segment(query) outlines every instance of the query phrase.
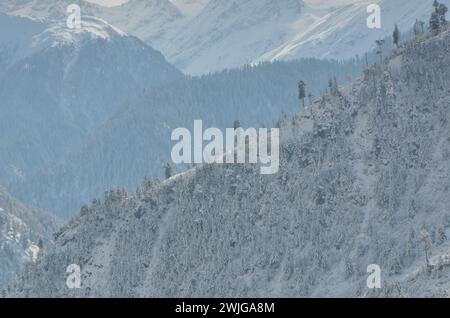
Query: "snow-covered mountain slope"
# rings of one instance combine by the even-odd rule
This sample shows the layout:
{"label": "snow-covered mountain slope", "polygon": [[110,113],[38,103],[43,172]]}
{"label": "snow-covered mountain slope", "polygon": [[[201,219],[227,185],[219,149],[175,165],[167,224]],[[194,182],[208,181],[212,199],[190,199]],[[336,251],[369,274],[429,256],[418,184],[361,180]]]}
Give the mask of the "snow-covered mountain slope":
{"label": "snow-covered mountain slope", "polygon": [[164,86],[148,90],[145,97],[131,101],[127,107],[122,108],[103,125],[80,149],[63,158],[60,164],[51,163],[22,182],[9,186],[13,194],[31,205],[49,210],[64,218],[72,216],[83,203],[101,195],[107,190],[113,187],[124,187],[129,190],[137,188],[144,176],[163,176],[162,166],[170,159],[171,148],[170,137],[172,130],[178,127],[191,127],[194,120],[201,118],[205,125],[223,128],[232,127],[234,121],[238,118],[243,125],[257,127],[264,125],[269,126],[279,119],[281,113],[291,114],[300,109],[297,90],[298,79],[302,79],[308,84],[308,92],[316,96],[327,87],[329,79],[335,77],[344,81],[349,76],[360,74],[363,65],[353,62],[343,63],[310,59],[301,61],[269,63],[255,67],[219,73],[199,78],[187,77]]}
{"label": "snow-covered mountain slope", "polygon": [[[257,165],[203,165],[160,183],[147,183],[132,195],[113,190],[102,200],[82,209],[58,235],[55,249],[39,262],[36,269],[26,275],[9,296],[49,296],[53,297],[120,296],[254,297],[281,296],[424,296],[428,297],[448,295],[450,284],[449,240],[450,228],[450,118],[448,110],[450,102],[450,31],[436,37],[421,39],[404,45],[385,61],[366,70],[362,79],[355,81],[350,91],[344,91],[335,85],[312,106],[281,123],[280,170],[276,175],[262,176]],[[378,264],[382,271],[382,288],[374,292],[366,287],[368,264]],[[81,266],[81,289],[67,289],[64,283],[69,262]],[[432,256],[426,269],[425,250]],[[420,236],[429,238],[423,246]]]}
{"label": "snow-covered mountain slope", "polygon": [[54,244],[52,235],[57,229],[63,223],[55,217],[45,212],[31,208],[19,202],[9,195],[4,189],[0,187],[0,292],[16,279],[22,272],[27,264],[31,262],[36,262],[37,258],[41,256],[44,251],[41,249],[47,249]]}
{"label": "snow-covered mountain slope", "polygon": [[[401,31],[409,31],[417,18],[427,22],[433,8],[430,1],[416,0],[380,0],[376,1],[368,0],[362,0],[346,5],[316,19],[310,26],[300,29],[298,33],[281,46],[263,55],[259,60],[284,59],[312,56],[320,58],[334,58],[343,59],[350,58],[363,53],[374,46],[375,41],[392,34],[396,23]],[[376,2],[381,7],[381,29],[368,29],[367,22],[368,15],[367,6]],[[450,4],[449,0],[440,2]]]}
{"label": "snow-covered mountain slope", "polygon": [[[346,59],[365,52],[374,46],[375,40],[391,35],[396,23],[402,31],[409,31],[417,17],[427,19],[433,9],[431,2],[420,0],[391,0],[339,2],[324,6],[322,2],[291,0],[282,0],[227,1],[210,1],[200,14],[183,26],[182,31],[175,35],[175,41],[168,41],[166,46],[159,48],[168,59],[187,73],[198,74],[257,62],[277,59],[281,60],[308,57]],[[381,10],[381,29],[368,29],[367,24],[367,6],[374,3],[380,4]],[[444,3],[450,4],[450,0],[445,0]]]}
{"label": "snow-covered mountain slope", "polygon": [[184,26],[181,31],[174,35],[174,39],[161,48],[167,58],[187,73],[196,74],[220,70],[227,67],[234,67],[252,63],[258,57],[272,49],[281,45],[290,39],[289,34],[292,30],[292,21],[297,21],[302,17],[303,5],[302,1],[296,0],[250,0],[246,1],[234,0],[227,1],[219,0],[210,0],[202,12]]}
{"label": "snow-covered mountain slope", "polygon": [[73,150],[98,127],[128,101],[142,95],[146,88],[154,87],[182,77],[181,72],[167,62],[161,54],[149,47],[137,38],[127,35],[99,19],[84,17],[81,30],[68,29],[65,24],[52,24],[41,33],[32,37],[30,54],[8,67],[0,77],[0,112],[2,120],[0,127],[0,136],[8,136],[0,139],[0,182],[7,184],[14,180],[24,181],[30,173],[53,161],[57,161],[66,153]]}

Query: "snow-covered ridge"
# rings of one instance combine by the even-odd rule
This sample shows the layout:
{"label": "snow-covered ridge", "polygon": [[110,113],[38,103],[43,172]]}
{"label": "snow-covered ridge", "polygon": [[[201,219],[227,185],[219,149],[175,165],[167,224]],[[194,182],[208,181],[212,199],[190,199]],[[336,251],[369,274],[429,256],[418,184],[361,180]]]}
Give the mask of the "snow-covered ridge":
{"label": "snow-covered ridge", "polygon": [[65,23],[53,24],[42,33],[33,38],[33,42],[35,46],[46,47],[50,46],[69,45],[80,44],[80,42],[99,39],[107,41],[111,41],[118,37],[127,37],[126,33],[111,25],[99,18],[87,16],[83,16],[81,23],[81,27],[70,29]]}
{"label": "snow-covered ridge", "polygon": [[[264,61],[278,59],[288,59],[311,56],[322,58],[333,58],[344,59],[351,58],[374,46],[375,40],[391,35],[396,23],[402,32],[410,32],[416,18],[427,21],[433,8],[430,2],[419,0],[388,0],[366,1],[357,1],[335,9],[322,16],[318,16],[310,26],[299,29],[292,38],[281,46],[274,49],[261,56],[259,60]],[[381,29],[368,29],[367,24],[367,5],[377,3],[381,9]],[[450,1],[445,0],[440,2],[450,5]]]}

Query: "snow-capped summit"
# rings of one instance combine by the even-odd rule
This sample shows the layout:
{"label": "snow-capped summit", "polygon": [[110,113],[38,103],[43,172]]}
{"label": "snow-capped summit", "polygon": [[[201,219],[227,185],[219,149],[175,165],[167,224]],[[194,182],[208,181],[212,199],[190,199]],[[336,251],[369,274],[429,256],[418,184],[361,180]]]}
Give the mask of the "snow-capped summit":
{"label": "snow-capped summit", "polygon": [[67,7],[74,3],[79,5],[81,10],[82,21],[88,16],[94,16],[103,19],[109,23],[139,38],[159,50],[160,45],[160,41],[166,42],[170,37],[169,33],[173,28],[180,29],[178,22],[184,22],[188,20],[172,2],[168,0],[131,0],[117,6],[108,7],[99,5],[83,0],[60,0],[56,3],[52,0],[24,0],[19,2],[5,3],[0,3],[0,11],[12,15],[30,17],[36,20],[43,21],[47,21],[58,24],[64,22],[67,17]]}
{"label": "snow-capped summit", "polygon": [[44,47],[52,46],[73,45],[81,45],[81,42],[92,40],[99,40],[112,41],[118,37],[127,37],[126,33],[111,25],[99,18],[87,16],[83,16],[80,28],[68,28],[66,23],[60,23],[52,24],[42,33],[33,38],[33,44]]}

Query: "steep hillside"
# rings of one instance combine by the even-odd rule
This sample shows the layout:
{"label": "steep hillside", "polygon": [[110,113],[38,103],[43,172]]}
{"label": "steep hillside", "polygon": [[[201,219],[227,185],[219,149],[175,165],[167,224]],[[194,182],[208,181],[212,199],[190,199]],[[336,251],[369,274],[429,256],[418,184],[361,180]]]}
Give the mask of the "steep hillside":
{"label": "steep hillside", "polygon": [[191,127],[195,119],[203,118],[205,125],[223,128],[232,126],[233,122],[238,118],[243,125],[256,126],[271,126],[281,116],[281,112],[291,114],[301,108],[297,86],[298,80],[303,79],[308,85],[307,90],[315,96],[326,87],[328,80],[334,76],[344,81],[348,76],[359,74],[361,70],[361,63],[357,62],[342,63],[310,59],[297,62],[266,64],[251,68],[245,68],[198,78],[186,78],[156,89],[148,89],[145,97],[130,102],[128,106],[121,109],[105,123],[79,151],[75,151],[65,157],[57,164],[52,163],[40,170],[25,181],[11,185],[12,192],[17,196],[35,206],[50,210],[65,218],[73,215],[83,203],[103,194],[108,188],[117,187],[136,188],[144,176],[162,176],[163,172],[162,166],[170,159],[170,137],[172,130],[178,127]]}
{"label": "steep hillside", "polygon": [[54,244],[52,235],[62,223],[62,222],[55,217],[45,212],[31,208],[19,202],[9,195],[4,189],[0,187],[0,291],[6,288],[7,285],[12,283],[22,272],[28,263],[35,262],[42,254],[44,249],[48,249]]}
{"label": "steep hillside", "polygon": [[[319,58],[329,58],[346,59],[362,53],[375,46],[375,41],[392,35],[396,23],[402,32],[410,32],[417,17],[423,21],[428,21],[430,14],[433,10],[432,1],[414,0],[363,0],[361,1],[352,1],[346,5],[337,6],[332,10],[322,15],[313,13],[316,9],[313,4],[308,7],[316,17],[311,24],[297,30],[287,42],[261,56],[258,60],[264,61],[275,59],[293,59],[312,56]],[[380,15],[381,29],[371,29],[367,27],[367,19],[369,15],[367,9],[370,4],[378,4],[381,10]],[[440,2],[450,5],[450,0],[444,0]]]}
{"label": "steep hillside", "polygon": [[[122,191],[112,191],[102,200],[82,209],[58,235],[56,248],[29,273],[10,295],[21,296],[81,297],[86,296],[206,296],[210,297],[245,296],[425,296],[429,297],[447,295],[450,288],[449,242],[450,170],[450,32],[444,32],[441,36],[414,41],[402,47],[383,63],[373,66],[347,92],[335,86],[312,106],[281,123],[281,160],[278,174],[263,177],[255,165],[210,165],[199,167],[160,183],[146,184],[131,196]],[[65,286],[66,268],[71,262],[82,267],[82,288],[71,290]],[[376,292],[366,289],[367,269],[368,264],[379,264],[382,270],[382,288]],[[420,236],[429,238],[428,250],[432,256],[427,268]]]}

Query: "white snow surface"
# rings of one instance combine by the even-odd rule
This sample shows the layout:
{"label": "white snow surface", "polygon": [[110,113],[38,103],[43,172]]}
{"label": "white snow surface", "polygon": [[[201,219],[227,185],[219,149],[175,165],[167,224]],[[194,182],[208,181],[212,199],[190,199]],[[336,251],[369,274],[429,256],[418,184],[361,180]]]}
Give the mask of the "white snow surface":
{"label": "white snow surface", "polygon": [[[415,0],[341,0],[337,1],[301,0],[171,0],[131,0],[121,5],[112,7],[105,7],[81,1],[83,14],[101,18],[130,34],[137,36],[164,54],[167,59],[188,74],[197,75],[264,61],[296,59],[303,57],[346,59],[363,54],[374,47],[374,41],[391,35],[396,23],[402,32],[409,32],[417,18],[427,21],[433,9],[431,1]],[[61,0],[56,7],[50,0],[28,0],[17,5],[9,4],[0,5],[0,11],[16,15],[32,16],[38,19],[47,18],[61,20],[65,17],[65,5],[72,1]],[[367,8],[369,4],[378,4],[381,8],[381,29],[368,29],[367,24]],[[450,0],[442,0],[445,4],[450,5]]]}

